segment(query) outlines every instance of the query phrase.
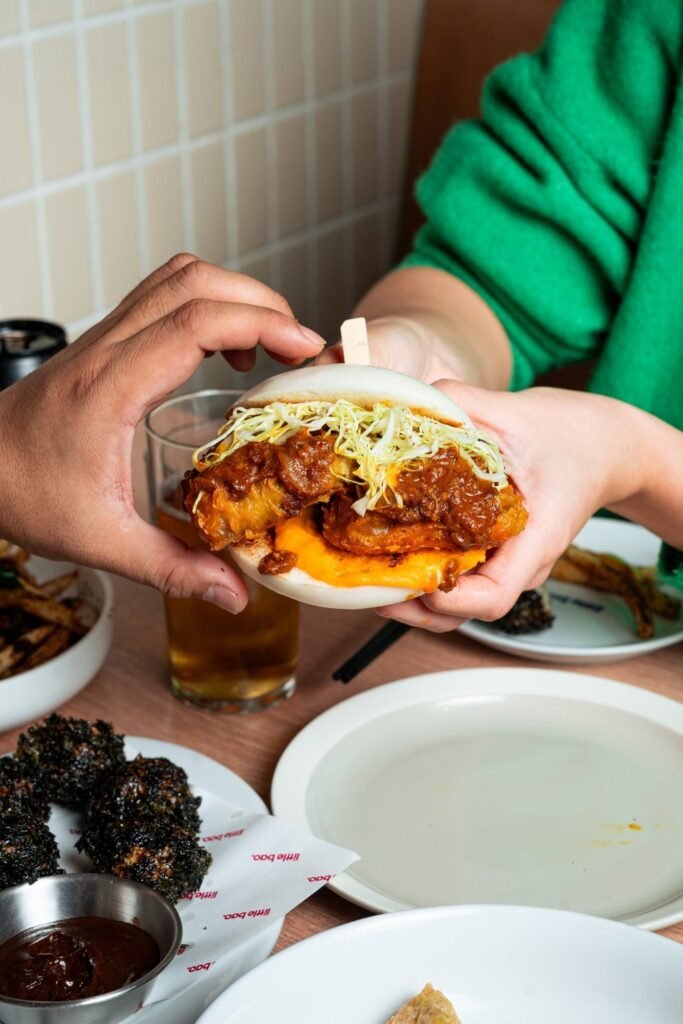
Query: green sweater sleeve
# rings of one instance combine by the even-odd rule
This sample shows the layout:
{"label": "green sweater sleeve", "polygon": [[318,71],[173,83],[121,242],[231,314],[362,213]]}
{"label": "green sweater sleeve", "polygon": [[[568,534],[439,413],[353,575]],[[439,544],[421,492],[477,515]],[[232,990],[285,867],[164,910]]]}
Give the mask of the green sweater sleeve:
{"label": "green sweater sleeve", "polygon": [[508,333],[514,353],[513,389],[529,386],[535,376],[552,367],[587,358],[599,350],[627,286],[676,89],[682,33],[683,3],[673,0],[566,0],[539,52],[519,56],[498,68],[485,83],[481,120],[459,123],[449,132],[429,169],[418,182],[417,196],[428,222],[418,233],[404,266],[433,266],[453,273],[474,288],[497,313]]}
{"label": "green sweater sleeve", "polygon": [[658,573],[660,580],[683,591],[683,551],[677,550],[666,544],[662,544],[660,551],[658,562]]}

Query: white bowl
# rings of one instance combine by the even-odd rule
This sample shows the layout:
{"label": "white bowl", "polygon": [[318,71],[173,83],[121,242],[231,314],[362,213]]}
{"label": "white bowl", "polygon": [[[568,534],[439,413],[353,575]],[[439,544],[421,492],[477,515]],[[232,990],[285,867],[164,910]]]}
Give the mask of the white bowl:
{"label": "white bowl", "polygon": [[[105,661],[112,643],[114,598],[111,581],[104,572],[78,566],[78,579],[75,594],[88,602],[98,613],[97,620],[85,635],[67,650],[39,666],[0,681],[0,732],[17,727],[42,716],[63,704],[87,685],[95,676]],[[28,569],[40,583],[76,568],[73,564],[54,562],[33,555],[27,564]]]}

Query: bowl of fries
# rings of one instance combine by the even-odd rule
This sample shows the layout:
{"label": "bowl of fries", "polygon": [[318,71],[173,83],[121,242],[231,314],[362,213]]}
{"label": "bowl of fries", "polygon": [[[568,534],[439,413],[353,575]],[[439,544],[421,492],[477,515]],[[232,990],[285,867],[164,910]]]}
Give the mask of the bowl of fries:
{"label": "bowl of fries", "polygon": [[0,539],[0,731],[11,729],[41,716],[58,707],[80,691],[99,671],[111,647],[113,628],[113,588],[107,575],[97,570],[46,560]]}

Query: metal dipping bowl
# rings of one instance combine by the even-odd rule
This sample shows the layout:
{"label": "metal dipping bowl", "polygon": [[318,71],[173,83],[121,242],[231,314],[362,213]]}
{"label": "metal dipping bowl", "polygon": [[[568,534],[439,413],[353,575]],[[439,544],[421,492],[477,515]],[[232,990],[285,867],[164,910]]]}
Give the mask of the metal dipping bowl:
{"label": "metal dipping bowl", "polygon": [[138,980],[125,987],[86,999],[49,1002],[17,1000],[0,995],[0,1021],[4,1024],[115,1024],[134,1013],[147,996],[156,978],[173,960],[177,953],[182,937],[181,923],[175,907],[154,891],[138,883],[100,874],[66,874],[41,878],[34,883],[13,887],[0,892],[0,944],[23,931],[78,917],[102,917],[138,925],[156,940],[162,957],[159,964]]}

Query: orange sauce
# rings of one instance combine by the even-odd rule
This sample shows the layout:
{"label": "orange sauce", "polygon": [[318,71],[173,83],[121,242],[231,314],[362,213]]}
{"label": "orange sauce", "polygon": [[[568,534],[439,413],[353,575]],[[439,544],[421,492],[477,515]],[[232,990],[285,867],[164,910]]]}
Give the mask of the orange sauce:
{"label": "orange sauce", "polygon": [[365,555],[339,551],[328,545],[316,529],[310,517],[304,514],[284,521],[275,528],[274,550],[295,552],[297,559],[297,567],[313,578],[332,586],[351,587],[370,585],[408,588],[417,592],[431,592],[438,589],[447,565],[455,559],[459,561],[461,573],[471,569],[484,560],[485,551],[477,549],[458,554],[435,550],[425,550],[402,555]]}

